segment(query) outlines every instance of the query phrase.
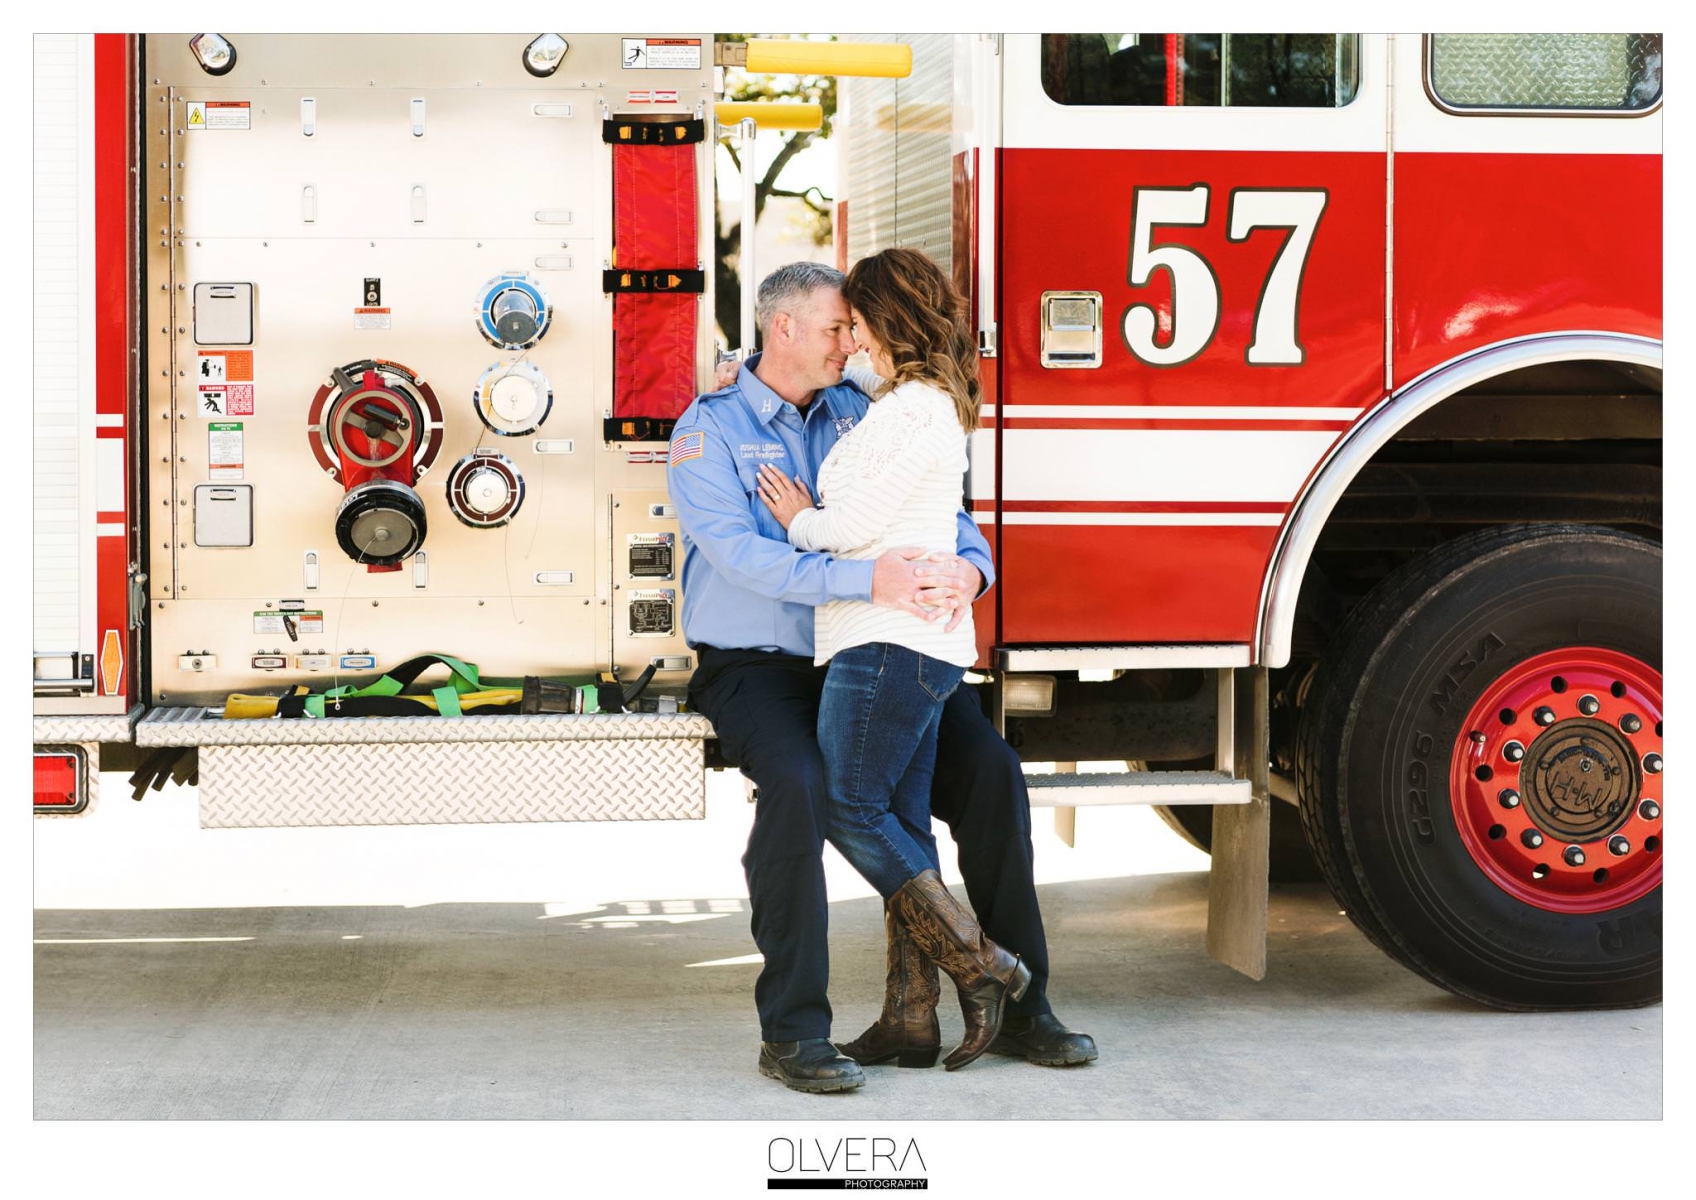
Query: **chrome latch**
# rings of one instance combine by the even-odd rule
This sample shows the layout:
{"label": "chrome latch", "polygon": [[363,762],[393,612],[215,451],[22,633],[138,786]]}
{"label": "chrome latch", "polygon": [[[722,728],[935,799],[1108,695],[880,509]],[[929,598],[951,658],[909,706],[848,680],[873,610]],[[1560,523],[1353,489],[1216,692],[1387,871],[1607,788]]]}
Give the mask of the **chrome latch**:
{"label": "chrome latch", "polygon": [[1101,364],[1102,338],[1102,294],[1090,291],[1045,291],[1041,298],[1041,315],[1040,364],[1046,368],[1098,368]]}

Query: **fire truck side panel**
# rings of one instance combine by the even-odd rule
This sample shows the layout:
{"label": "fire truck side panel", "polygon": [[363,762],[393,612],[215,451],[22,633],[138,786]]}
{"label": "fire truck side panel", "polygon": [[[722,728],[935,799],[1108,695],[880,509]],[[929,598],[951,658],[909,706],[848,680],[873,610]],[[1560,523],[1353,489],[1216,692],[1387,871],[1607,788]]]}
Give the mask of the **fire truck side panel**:
{"label": "fire truck side panel", "polygon": [[[676,520],[664,498],[665,441],[605,442],[602,420],[612,414],[614,305],[603,289],[602,269],[615,261],[613,149],[602,140],[605,115],[686,119],[710,96],[711,37],[676,40],[668,68],[625,69],[620,36],[575,35],[558,74],[538,79],[523,68],[524,39],[509,35],[243,36],[230,74],[209,78],[190,57],[184,35],[149,37],[149,62],[148,123],[148,228],[173,228],[169,247],[149,250],[150,358],[149,424],[175,437],[149,457],[154,701],[207,705],[235,691],[370,683],[380,669],[429,650],[477,661],[486,676],[557,675],[617,667],[629,677],[663,657],[656,685],[681,685],[693,663],[681,633]],[[373,370],[400,364],[433,393],[439,416],[422,403],[408,478],[427,520],[422,549],[388,570],[371,570],[338,543],[339,505],[354,498],[326,428],[377,429],[354,402],[344,424],[328,416],[352,393],[332,373],[358,363],[356,386],[399,387]],[[498,346],[478,308],[510,278],[538,291],[552,317]],[[198,287],[251,287],[251,324],[207,338],[197,327]],[[710,145],[694,144],[696,244],[679,268],[696,269],[711,213]],[[233,538],[203,535],[201,521],[231,494],[252,513]],[[710,358],[710,304],[700,297],[694,345],[697,381]],[[467,481],[492,454],[509,473],[473,498]]]}
{"label": "fire truck side panel", "polygon": [[[1662,180],[1660,155],[1608,154],[1397,153],[1395,163],[1395,373],[1398,385],[1462,354],[1515,337],[1565,330],[1602,331],[1660,338]],[[1596,122],[1575,117],[1522,119],[1571,126]]]}
{"label": "fire truck side panel", "polygon": [[[1382,153],[1044,149],[1010,148],[1002,154],[1001,485],[1004,638],[1007,642],[1126,641],[1242,642],[1253,637],[1261,575],[1278,527],[1310,472],[1341,432],[1382,394],[1385,182]],[[1287,228],[1230,228],[1232,206],[1268,194],[1296,195],[1319,214],[1295,296],[1295,352],[1279,363],[1252,362],[1251,344],[1268,340],[1261,314],[1270,276],[1295,237]],[[1170,270],[1153,269],[1140,287],[1129,283],[1133,259],[1172,246],[1206,264],[1217,298],[1216,326],[1191,357],[1169,366],[1131,349],[1137,312],[1153,314],[1155,349],[1172,345],[1183,321],[1209,321],[1206,295],[1183,299]],[[1095,370],[1053,370],[1039,363],[1044,291],[1096,291],[1102,295],[1102,364]],[[1205,191],[1205,219],[1199,226],[1154,226],[1137,249],[1135,206],[1153,190]]]}

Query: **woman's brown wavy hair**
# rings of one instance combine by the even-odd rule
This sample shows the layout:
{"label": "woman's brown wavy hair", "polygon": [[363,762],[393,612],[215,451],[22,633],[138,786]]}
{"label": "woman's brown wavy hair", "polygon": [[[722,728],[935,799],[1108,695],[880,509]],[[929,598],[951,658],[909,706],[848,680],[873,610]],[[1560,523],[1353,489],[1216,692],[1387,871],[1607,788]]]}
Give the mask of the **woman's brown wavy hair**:
{"label": "woman's brown wavy hair", "polygon": [[922,252],[906,248],[892,248],[858,261],[847,274],[843,287],[844,298],[865,320],[873,337],[888,353],[895,371],[893,385],[917,379],[942,389],[953,399],[962,429],[969,434],[980,427],[981,390],[978,371],[978,353],[969,318],[969,305],[942,270]]}

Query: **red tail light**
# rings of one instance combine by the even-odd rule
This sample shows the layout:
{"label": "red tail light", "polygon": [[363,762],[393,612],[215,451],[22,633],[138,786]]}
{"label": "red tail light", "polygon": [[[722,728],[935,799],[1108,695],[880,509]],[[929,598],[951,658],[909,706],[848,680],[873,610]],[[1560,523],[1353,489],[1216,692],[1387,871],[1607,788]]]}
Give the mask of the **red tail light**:
{"label": "red tail light", "polygon": [[83,758],[79,750],[38,750],[34,754],[34,804],[37,809],[59,812],[72,812],[80,810],[85,801],[85,789],[83,785]]}

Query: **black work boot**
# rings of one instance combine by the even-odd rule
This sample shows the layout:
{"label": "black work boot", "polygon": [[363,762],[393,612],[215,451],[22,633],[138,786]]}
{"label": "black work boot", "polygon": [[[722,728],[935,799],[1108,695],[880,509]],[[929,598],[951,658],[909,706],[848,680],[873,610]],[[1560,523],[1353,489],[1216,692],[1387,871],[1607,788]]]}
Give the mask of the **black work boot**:
{"label": "black work boot", "polygon": [[792,1089],[807,1092],[833,1092],[850,1090],[862,1086],[865,1080],[859,1064],[844,1056],[824,1037],[781,1043],[762,1042],[758,1065],[761,1074],[779,1080]]}
{"label": "black work boot", "polygon": [[1051,1013],[1033,1017],[1005,1017],[999,1034],[988,1048],[988,1053],[1024,1058],[1031,1063],[1048,1066],[1064,1066],[1081,1064],[1097,1059],[1098,1053],[1093,1037],[1070,1029]]}

